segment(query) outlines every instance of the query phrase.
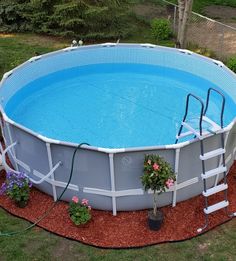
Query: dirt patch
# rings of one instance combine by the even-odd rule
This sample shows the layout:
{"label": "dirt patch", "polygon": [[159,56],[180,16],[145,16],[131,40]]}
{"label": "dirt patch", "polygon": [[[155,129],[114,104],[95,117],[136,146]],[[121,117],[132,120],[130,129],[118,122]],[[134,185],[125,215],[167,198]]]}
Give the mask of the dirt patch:
{"label": "dirt patch", "polygon": [[68,47],[70,43],[65,41],[66,40],[58,37],[49,36],[35,35],[27,35],[27,37],[24,37],[24,35],[20,35],[21,39],[22,42],[31,45],[40,45],[57,48],[61,48]]}
{"label": "dirt patch", "polygon": [[74,241],[64,240],[64,238],[60,238],[59,237],[58,242],[53,249],[54,256],[53,257],[51,260],[52,261],[65,260],[63,261],[70,260],[75,260],[79,261],[81,260],[85,260],[85,255],[81,252],[79,250],[79,252],[75,250],[76,246],[76,242]]}
{"label": "dirt patch", "polygon": [[199,244],[198,247],[199,252],[204,253],[206,253],[209,249],[210,245],[209,241],[207,244],[207,242],[205,243]]}
{"label": "dirt patch", "polygon": [[[201,47],[209,49],[220,59],[226,58],[231,56],[235,54],[236,50],[236,30],[230,29],[232,28],[225,27],[217,23],[201,20],[190,24],[188,28],[187,37],[187,42],[196,44]],[[230,26],[236,26],[236,24],[231,23]]]}
{"label": "dirt patch", "polygon": [[[192,43],[204,48],[210,49],[218,59],[226,59],[236,53],[236,8],[230,7],[229,6],[211,5],[212,6],[207,6],[204,10],[205,15],[212,18],[217,21],[222,22],[218,23],[209,19],[210,20],[194,15],[193,15],[190,23],[188,29],[187,38],[187,42]],[[233,28],[227,27],[227,25],[231,26]],[[223,25],[220,23],[224,23],[226,26]]]}
{"label": "dirt patch", "polygon": [[203,9],[204,14],[211,18],[218,20],[227,21],[234,19],[236,19],[236,8],[231,7],[227,6],[213,5],[209,6],[208,6]]}
{"label": "dirt patch", "polygon": [[16,36],[14,34],[0,33],[0,38],[11,38]]}
{"label": "dirt patch", "polygon": [[148,4],[140,4],[136,5],[133,7],[133,11],[136,15],[141,16],[148,20],[151,20],[155,18],[168,18],[168,16],[173,16],[174,12],[174,7],[172,6],[163,6],[150,3],[146,3]]}

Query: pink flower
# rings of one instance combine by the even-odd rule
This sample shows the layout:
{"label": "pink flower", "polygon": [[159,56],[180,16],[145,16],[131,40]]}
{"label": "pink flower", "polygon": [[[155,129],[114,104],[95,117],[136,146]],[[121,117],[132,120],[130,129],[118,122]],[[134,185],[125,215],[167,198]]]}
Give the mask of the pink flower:
{"label": "pink flower", "polygon": [[153,169],[156,170],[160,169],[159,168],[159,165],[156,163],[153,164]]}
{"label": "pink flower", "polygon": [[150,159],[146,162],[150,165],[151,165],[151,161]]}
{"label": "pink flower", "polygon": [[168,189],[172,186],[174,185],[174,180],[173,179],[169,179],[166,181],[166,185]]}
{"label": "pink flower", "polygon": [[74,203],[78,203],[79,202],[79,198],[77,196],[73,196],[72,199],[72,200]]}
{"label": "pink flower", "polygon": [[91,210],[91,206],[88,206],[88,209]]}
{"label": "pink flower", "polygon": [[88,200],[86,199],[82,199],[81,203],[83,204],[81,205],[88,205]]}

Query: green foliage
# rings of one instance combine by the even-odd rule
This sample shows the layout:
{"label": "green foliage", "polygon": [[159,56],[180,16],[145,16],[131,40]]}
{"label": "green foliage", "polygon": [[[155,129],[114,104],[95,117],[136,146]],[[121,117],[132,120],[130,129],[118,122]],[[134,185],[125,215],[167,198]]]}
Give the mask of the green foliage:
{"label": "green foliage", "polygon": [[162,40],[166,40],[170,39],[171,35],[172,35],[171,24],[169,20],[165,19],[153,19],[151,22],[151,31],[154,38],[158,41]]}
{"label": "green foliage", "polygon": [[152,155],[145,155],[144,164],[144,172],[142,176],[141,175],[141,180],[145,190],[151,189],[153,192],[153,214],[157,216],[157,194],[162,194],[160,193],[164,192],[172,186],[174,185],[174,181],[176,180],[175,175],[170,164],[163,159],[163,158],[158,155],[150,154]]}
{"label": "green foliage", "polygon": [[0,0],[0,27],[1,31],[10,32],[28,32],[45,33],[53,35],[69,36],[73,37],[88,38],[89,35],[96,35],[97,38],[115,38],[122,37],[127,35],[127,25],[129,18],[129,13],[126,8],[127,0],[107,0],[103,1],[99,0],[95,1],[89,0],[7,0],[2,3]]}
{"label": "green foliage", "polygon": [[26,174],[22,173],[17,174],[13,172],[8,172],[6,176],[6,181],[2,184],[0,192],[0,194],[5,194],[15,201],[18,202],[22,202],[20,201],[26,202],[28,201],[30,192],[30,187],[33,185],[25,175]]}
{"label": "green foliage", "polygon": [[232,71],[236,73],[236,57],[234,57],[230,58],[227,62],[227,65]]}
{"label": "green foliage", "polygon": [[74,196],[72,199],[72,202],[70,202],[68,211],[71,219],[76,225],[86,224],[91,218],[91,208],[88,204],[88,200],[84,199],[80,202],[78,198],[79,197]]}
{"label": "green foliage", "polygon": [[166,189],[173,185],[173,183],[175,180],[175,176],[173,171],[172,168],[169,163],[164,160],[163,158],[158,155],[150,154],[152,155],[145,155],[144,164],[144,172],[142,176],[141,175],[141,180],[145,190],[151,189],[155,192],[158,191],[158,193],[165,192]]}

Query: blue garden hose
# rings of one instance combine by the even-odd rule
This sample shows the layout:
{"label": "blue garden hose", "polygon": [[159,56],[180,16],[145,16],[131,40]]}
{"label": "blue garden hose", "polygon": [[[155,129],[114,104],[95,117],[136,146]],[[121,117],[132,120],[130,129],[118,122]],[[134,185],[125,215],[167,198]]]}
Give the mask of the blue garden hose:
{"label": "blue garden hose", "polygon": [[34,227],[41,221],[45,218],[50,214],[52,210],[60,200],[64,194],[68,187],[72,178],[74,166],[74,162],[76,153],[81,147],[81,146],[86,145],[90,146],[89,145],[88,143],[80,143],[76,148],[73,153],[71,165],[71,167],[69,179],[66,186],[60,195],[57,199],[51,206],[48,210],[47,210],[32,224],[26,228],[22,230],[18,231],[7,232],[3,233],[0,232],[0,236],[12,236],[16,235],[21,234],[28,231],[29,230]]}

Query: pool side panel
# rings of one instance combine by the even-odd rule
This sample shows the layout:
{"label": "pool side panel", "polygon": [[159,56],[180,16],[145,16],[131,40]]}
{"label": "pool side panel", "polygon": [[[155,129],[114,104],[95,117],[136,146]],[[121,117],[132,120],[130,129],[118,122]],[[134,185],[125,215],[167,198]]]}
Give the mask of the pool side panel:
{"label": "pool side panel", "polygon": [[[81,149],[76,156],[72,180],[67,191],[62,199],[69,201],[73,195],[89,199],[93,208],[99,209],[117,211],[136,210],[148,208],[152,207],[152,200],[151,191],[144,192],[140,179],[142,172],[144,155],[150,153],[157,153],[164,157],[175,169],[175,149],[171,148],[161,149],[156,148],[147,150],[140,148],[140,151],[133,151],[121,152],[113,154],[89,149]],[[10,124],[13,142],[18,142],[15,148],[18,166],[20,170],[24,171],[36,180],[46,176],[50,169],[46,142],[14,125]],[[202,182],[200,177],[201,171],[201,162],[199,159],[200,149],[200,143],[197,141],[180,148],[180,156],[176,198],[178,202],[192,197],[201,194],[202,190]],[[48,178],[41,184],[35,186],[49,195],[53,195],[53,184],[56,188],[57,197],[60,195],[69,178],[72,154],[76,146],[65,145],[61,144],[51,144],[52,162],[53,167],[60,161],[63,163],[57,169],[54,174],[54,179]],[[235,123],[228,136],[227,149],[227,163],[228,169],[232,164],[235,158],[236,136],[236,126]],[[174,187],[169,192],[163,193],[158,197],[158,202],[159,206],[169,205],[173,203],[173,193]],[[219,135],[208,137],[204,142],[206,151],[219,147]],[[207,169],[216,168],[219,163],[219,157],[207,162]],[[111,154],[114,161],[114,183],[112,188],[111,168],[110,163]],[[4,126],[4,131],[7,145],[11,145],[9,139]],[[207,185],[212,186],[216,180],[213,177]]]}
{"label": "pool side panel", "polygon": [[[109,165],[109,158],[108,154],[96,151],[89,150],[83,149],[79,149],[76,154],[72,179],[71,181],[72,189],[67,190],[63,197],[63,200],[70,201],[73,195],[77,195],[80,199],[85,198],[89,199],[91,205],[99,209],[111,209],[111,198],[106,196],[92,193],[111,190],[110,176]],[[55,173],[55,178],[56,182],[67,184],[72,165],[72,156],[76,147],[58,145],[53,144],[52,147],[52,154],[53,164],[59,161],[62,161],[62,165]],[[56,185],[57,195],[60,195],[62,191],[62,187]],[[86,191],[93,192],[88,194]]]}

